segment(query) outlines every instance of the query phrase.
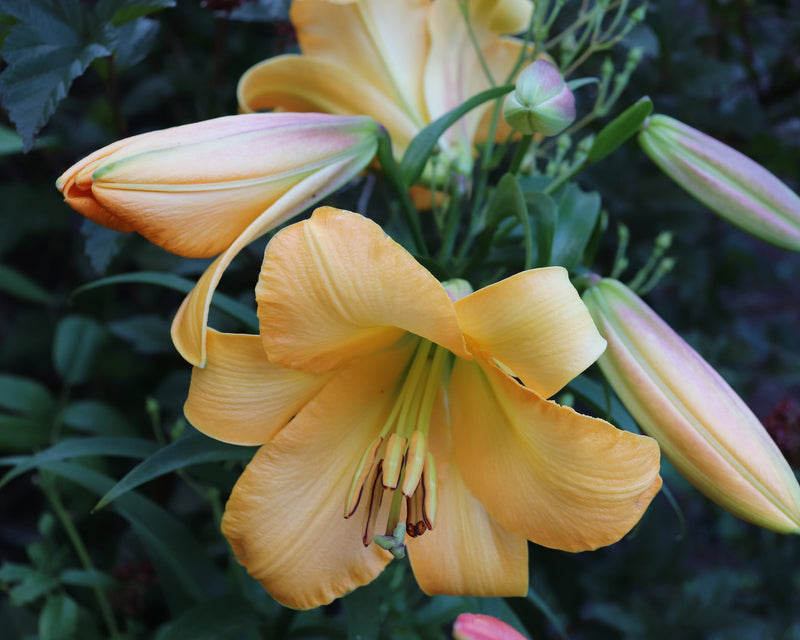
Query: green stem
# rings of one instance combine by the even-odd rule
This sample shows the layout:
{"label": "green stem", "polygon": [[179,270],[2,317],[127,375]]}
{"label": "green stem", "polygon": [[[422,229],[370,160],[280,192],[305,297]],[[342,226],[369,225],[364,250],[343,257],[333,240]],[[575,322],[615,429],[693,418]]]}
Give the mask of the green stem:
{"label": "green stem", "polygon": [[[97,571],[76,528],[59,495],[52,477],[43,471],[40,476],[39,486],[49,503],[54,513],[61,523],[84,569],[91,572]],[[93,590],[109,633],[112,638],[119,638],[119,632],[110,603],[102,589],[94,586]]]}
{"label": "green stem", "polygon": [[522,161],[532,142],[533,135],[524,135],[520,140],[517,147],[509,169],[510,173],[517,175],[519,172]]}
{"label": "green stem", "polygon": [[384,174],[397,194],[400,206],[399,210],[409,228],[415,248],[420,255],[428,257],[428,253],[416,208],[415,208],[402,178],[400,170],[394,158],[390,135],[384,127],[379,125],[377,156]]}

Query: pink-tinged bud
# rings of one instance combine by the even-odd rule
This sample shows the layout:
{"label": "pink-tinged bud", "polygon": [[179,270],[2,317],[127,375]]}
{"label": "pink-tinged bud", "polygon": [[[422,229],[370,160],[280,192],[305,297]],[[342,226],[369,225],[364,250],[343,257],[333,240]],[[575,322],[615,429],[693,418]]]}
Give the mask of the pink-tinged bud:
{"label": "pink-tinged bud", "polygon": [[608,346],[598,363],[604,375],[643,431],[657,440],[665,456],[683,476],[708,497],[738,517],[763,527],[782,533],[800,533],[800,487],[788,463],[762,425],[740,398],[713,368],[669,327],[662,319],[625,285],[613,279],[602,279],[584,293],[583,298]]}
{"label": "pink-tinged bud", "polygon": [[453,626],[453,639],[458,640],[527,640],[524,636],[509,625],[491,616],[478,614],[465,613],[458,616]]}
{"label": "pink-tinged bud", "polygon": [[639,141],[643,149],[660,168],[695,198],[729,221],[756,237],[786,249],[800,251],[800,197],[774,175],[759,164],[730,147],[707,135],[672,118],[662,115],[654,115],[649,118],[639,135]]}
{"label": "pink-tinged bud", "polygon": [[556,135],[568,127],[575,119],[576,115],[574,95],[567,85],[558,69],[548,60],[540,58],[521,71],[516,81],[516,88],[507,96],[503,105],[503,117],[512,128],[524,134],[540,133],[546,136]]}
{"label": "pink-tinged bud", "polygon": [[[69,205],[88,218],[111,229],[137,232],[171,252],[190,257],[209,257],[226,250],[245,229],[283,195],[320,170],[338,167],[328,185],[309,180],[309,198],[312,202],[349,180],[370,162],[377,148],[377,123],[365,116],[347,117],[310,113],[263,113],[224,117],[147,133],[115,142],[78,162],[60,177],[56,184]],[[278,207],[274,220],[261,220],[261,233],[299,212]]]}

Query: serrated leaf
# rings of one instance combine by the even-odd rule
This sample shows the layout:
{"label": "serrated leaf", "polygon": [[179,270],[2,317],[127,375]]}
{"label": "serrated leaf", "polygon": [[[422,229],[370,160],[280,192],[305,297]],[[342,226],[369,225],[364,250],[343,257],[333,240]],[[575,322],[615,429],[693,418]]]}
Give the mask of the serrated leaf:
{"label": "serrated leaf", "polygon": [[118,27],[152,13],[167,8],[171,8],[176,6],[176,0],[100,0],[97,4],[96,12],[105,19],[110,21],[114,26]]}
{"label": "serrated leaf", "polygon": [[118,70],[123,71],[141,62],[151,51],[156,41],[161,25],[155,20],[147,18],[139,18],[123,25],[117,29],[119,44],[116,51],[115,61]]}
{"label": "serrated leaf", "polygon": [[109,229],[93,222],[88,219],[84,219],[81,225],[81,233],[84,238],[84,250],[95,273],[100,274],[104,273],[115,256],[119,253],[130,234],[123,233]]}
{"label": "serrated leaf", "polygon": [[[119,498],[111,507],[131,524],[136,533],[146,542],[147,546],[169,570],[184,595],[195,603],[219,594],[225,587],[222,575],[209,558],[204,547],[196,539],[192,531],[172,515],[152,501],[138,494],[131,492]],[[73,482],[99,496],[109,491],[114,484],[112,479],[100,473],[77,464],[64,462],[49,462],[42,466],[48,471]]]}
{"label": "serrated leaf", "polygon": [[63,594],[56,594],[47,598],[45,605],[40,613],[39,620],[39,640],[70,640],[77,628],[79,610],[78,606],[73,599]]}
{"label": "serrated leaf", "polygon": [[54,299],[53,295],[31,279],[16,270],[1,264],[0,265],[0,291],[22,300],[47,305],[52,304]]}
{"label": "serrated leaf", "polygon": [[52,116],[61,100],[65,98],[73,81],[83,73],[92,61],[99,57],[111,55],[114,47],[114,31],[111,25],[97,20],[95,15],[81,3],[64,0],[0,0],[0,12],[20,20],[10,31],[5,39],[1,53],[8,65],[0,76],[0,99],[23,139],[25,152],[32,147],[34,137]]}
{"label": "serrated leaf", "polygon": [[90,456],[118,456],[136,458],[145,458],[157,450],[158,446],[155,442],[138,438],[103,436],[98,437],[67,439],[61,441],[49,448],[23,458],[16,456],[8,458],[0,458],[0,465],[13,464],[14,468],[7,472],[0,481],[0,488],[12,479],[47,462]]}
{"label": "serrated leaf", "polygon": [[89,375],[95,358],[106,337],[106,332],[104,328],[92,319],[84,316],[75,315],[64,317],[57,326],[53,351],[54,367],[65,383],[73,385],[84,382]]}
{"label": "serrated leaf", "polygon": [[422,173],[429,157],[436,145],[439,139],[450,126],[467,113],[478,106],[488,101],[502,96],[515,89],[515,85],[505,85],[503,86],[490,88],[470,98],[460,105],[442,116],[421,130],[410,143],[400,163],[400,169],[404,184],[409,187],[415,183]]}
{"label": "serrated leaf", "polygon": [[200,463],[233,460],[246,462],[251,459],[257,448],[225,444],[194,431],[157,451],[133,469],[102,498],[94,508],[100,509],[127,492],[148,481],[177,469]]}
{"label": "serrated leaf", "polygon": [[[193,281],[173,274],[143,271],[141,272],[112,276],[86,284],[74,290],[72,295],[74,296],[89,290],[100,287],[126,283],[153,284],[185,293],[189,293],[196,285]],[[212,306],[241,322],[246,327],[256,332],[259,326],[255,310],[223,294],[215,292],[212,302]]]}

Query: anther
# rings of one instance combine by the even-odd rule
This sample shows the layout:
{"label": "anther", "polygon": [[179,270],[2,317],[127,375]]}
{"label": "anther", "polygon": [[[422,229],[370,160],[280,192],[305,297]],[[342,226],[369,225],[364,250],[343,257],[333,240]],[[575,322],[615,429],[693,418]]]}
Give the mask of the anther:
{"label": "anther", "polygon": [[377,452],[383,440],[381,437],[377,437],[364,453],[354,474],[345,504],[345,512],[344,517],[348,518],[354,514],[360,502],[363,491],[364,485],[374,465]]}
{"label": "anther", "polygon": [[434,460],[432,454],[428,450],[422,476],[422,510],[425,523],[428,529],[432,530],[434,527],[438,503],[437,478]]}
{"label": "anther", "polygon": [[382,461],[378,461],[377,465],[374,471],[370,487],[370,496],[365,515],[364,523],[362,531],[362,541],[365,547],[369,546],[373,538],[378,513],[380,509],[384,491],[384,488],[381,482],[382,468]]}
{"label": "anther", "polygon": [[415,430],[410,438],[405,465],[405,475],[402,487],[402,493],[407,497],[412,496],[419,484],[422,474],[427,452],[427,438],[421,431]]}
{"label": "anther", "polygon": [[383,486],[393,490],[397,488],[403,464],[403,458],[407,441],[406,437],[401,437],[394,431],[388,439],[383,462]]}

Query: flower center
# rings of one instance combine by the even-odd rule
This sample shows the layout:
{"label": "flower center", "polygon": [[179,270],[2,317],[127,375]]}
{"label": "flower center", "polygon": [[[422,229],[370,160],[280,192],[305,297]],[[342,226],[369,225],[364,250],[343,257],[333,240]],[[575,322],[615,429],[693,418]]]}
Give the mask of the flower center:
{"label": "flower center", "polygon": [[[399,385],[394,404],[379,434],[362,456],[356,470],[346,499],[344,517],[349,518],[356,512],[365,494],[364,521],[361,540],[367,547],[373,540],[399,558],[404,556],[404,536],[417,537],[434,527],[437,503],[437,480],[433,456],[427,448],[432,409],[450,351],[427,340],[420,339],[405,375]],[[384,535],[375,535],[378,513],[385,497],[392,500]],[[406,508],[405,523],[399,521],[404,500]]]}

